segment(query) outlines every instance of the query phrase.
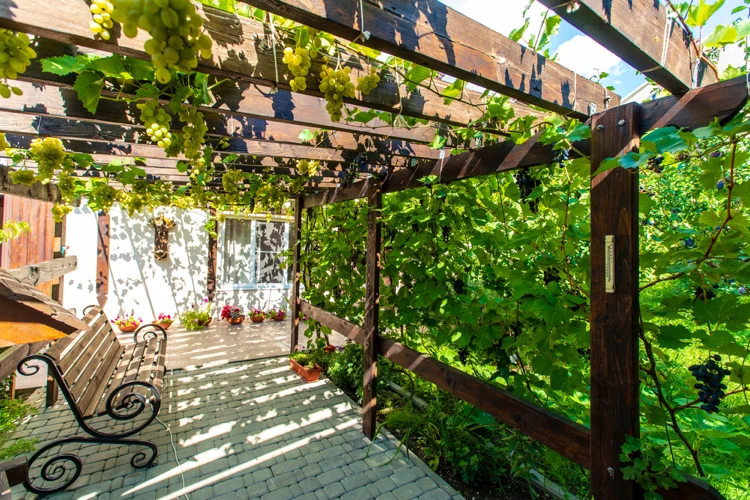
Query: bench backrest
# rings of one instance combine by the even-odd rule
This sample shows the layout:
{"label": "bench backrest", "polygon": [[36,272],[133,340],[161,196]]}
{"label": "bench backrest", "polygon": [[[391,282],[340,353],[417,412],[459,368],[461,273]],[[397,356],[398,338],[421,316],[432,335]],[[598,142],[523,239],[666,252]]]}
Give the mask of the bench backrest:
{"label": "bench backrest", "polygon": [[91,307],[82,320],[89,325],[88,329],[76,332],[55,342],[45,354],[55,360],[61,371],[70,392],[79,408],[85,413],[87,409],[97,405],[95,399],[97,395],[101,396],[101,387],[108,382],[115,365],[121,357],[124,349],[118,340],[107,317],[99,307]]}

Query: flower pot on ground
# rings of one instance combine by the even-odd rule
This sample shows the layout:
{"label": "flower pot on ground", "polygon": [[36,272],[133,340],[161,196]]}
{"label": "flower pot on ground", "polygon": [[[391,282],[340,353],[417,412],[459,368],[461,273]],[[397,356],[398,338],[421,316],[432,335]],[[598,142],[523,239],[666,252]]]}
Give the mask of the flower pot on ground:
{"label": "flower pot on ground", "polygon": [[286,312],[284,310],[278,309],[274,309],[269,312],[269,317],[275,321],[284,321],[286,316]]}
{"label": "flower pot on ground", "polygon": [[191,330],[199,330],[208,326],[212,322],[211,311],[211,302],[206,297],[200,305],[192,304],[191,308],[180,314],[179,319],[186,329]]}
{"label": "flower pot on ground", "polygon": [[296,359],[290,358],[290,368],[307,382],[313,382],[319,380],[322,368],[316,364],[312,364],[304,365],[300,364]]}
{"label": "flower pot on ground", "polygon": [[241,324],[244,320],[246,316],[239,307],[226,304],[221,311],[221,319],[227,320],[228,323],[234,325]]}
{"label": "flower pot on ground", "polygon": [[250,317],[250,318],[253,323],[262,323],[265,319],[267,315],[264,311],[256,308],[254,308],[248,313]]}
{"label": "flower pot on ground", "polygon": [[165,330],[169,328],[172,324],[174,320],[171,315],[163,313],[158,314],[160,315],[151,323],[161,326]]}
{"label": "flower pot on ground", "polygon": [[111,323],[117,326],[119,330],[123,333],[130,333],[136,330],[144,321],[140,318],[136,318],[132,315],[128,316],[123,316],[125,317],[117,316],[115,319],[111,320]]}

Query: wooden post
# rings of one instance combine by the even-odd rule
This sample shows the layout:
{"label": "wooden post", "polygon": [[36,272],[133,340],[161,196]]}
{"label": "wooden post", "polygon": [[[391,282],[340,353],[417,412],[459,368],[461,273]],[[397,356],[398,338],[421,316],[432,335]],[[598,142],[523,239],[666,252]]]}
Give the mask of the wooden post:
{"label": "wooden post", "polygon": [[[591,494],[596,499],[631,499],[639,495],[636,483],[623,478],[619,456],[626,435],[639,436],[638,406],[639,381],[638,362],[638,254],[638,171],[618,168],[597,175],[591,182],[591,390]],[[636,103],[631,103],[592,116],[592,175],[605,159],[621,156],[639,147],[640,106]]]}
{"label": "wooden post", "polygon": [[299,325],[300,321],[299,314],[300,299],[299,295],[301,275],[299,263],[301,252],[301,230],[303,203],[303,197],[299,195],[296,199],[294,218],[294,225],[291,244],[293,251],[292,283],[291,300],[291,327],[290,350],[292,353],[297,350],[299,341]]}
{"label": "wooden post", "polygon": [[[54,230],[54,250],[53,257],[55,259],[64,257],[64,251],[63,247],[65,246],[66,238],[66,218],[63,218],[62,222],[58,223],[55,223]],[[58,282],[52,285],[51,298],[62,305],[64,288],[65,277],[64,275],[59,278]]]}
{"label": "wooden post", "polygon": [[368,224],[366,254],[366,286],[364,332],[364,344],[363,419],[363,432],[369,439],[373,439],[377,424],[377,356],[379,301],[379,270],[381,251],[381,216],[382,202],[381,181],[371,177],[368,181],[367,193],[368,201]]}
{"label": "wooden post", "polygon": [[[206,289],[209,301],[214,301],[216,290],[217,256],[218,246],[217,238],[210,234],[209,233],[208,246],[207,275]],[[215,209],[209,209],[209,217],[215,217],[216,212]],[[214,229],[218,234],[218,220]]]}
{"label": "wooden post", "polygon": [[98,229],[97,268],[96,285],[97,299],[99,306],[103,308],[107,301],[108,293],[109,265],[110,227],[110,215],[101,210],[98,215]]}

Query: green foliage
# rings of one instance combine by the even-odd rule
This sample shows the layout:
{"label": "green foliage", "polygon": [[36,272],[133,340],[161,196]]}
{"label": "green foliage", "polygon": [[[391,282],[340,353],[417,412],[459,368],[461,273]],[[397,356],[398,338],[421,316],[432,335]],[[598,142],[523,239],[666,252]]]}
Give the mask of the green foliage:
{"label": "green foliage", "polygon": [[28,223],[24,222],[18,222],[11,220],[7,220],[4,224],[0,230],[0,243],[4,243],[16,238],[30,231],[30,227]]}
{"label": "green foliage", "polygon": [[208,323],[211,318],[211,311],[212,303],[205,298],[202,303],[192,304],[190,308],[179,314],[179,320],[186,329],[191,330],[199,330],[204,328]]}
{"label": "green foliage", "polygon": [[4,446],[7,441],[21,419],[31,414],[35,413],[35,409],[31,406],[24,403],[18,399],[11,399],[9,393],[10,383],[10,378],[6,378],[0,387],[0,460],[11,458],[22,453],[33,451],[37,439],[17,439],[8,446]]}
{"label": "green foliage", "polygon": [[620,457],[621,463],[631,463],[622,469],[624,479],[634,480],[644,489],[646,499],[659,499],[663,498],[656,491],[660,489],[667,489],[675,487],[678,482],[685,482],[684,474],[677,469],[669,467],[665,448],[653,446],[642,447],[640,440],[629,435],[622,447]]}

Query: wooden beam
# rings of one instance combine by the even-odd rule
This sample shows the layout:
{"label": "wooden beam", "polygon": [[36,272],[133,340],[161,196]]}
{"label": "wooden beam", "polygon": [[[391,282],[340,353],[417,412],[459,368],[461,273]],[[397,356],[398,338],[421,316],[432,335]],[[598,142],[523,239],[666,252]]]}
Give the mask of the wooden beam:
{"label": "wooden beam", "polygon": [[300,291],[301,271],[300,267],[301,249],[301,234],[303,202],[303,197],[299,196],[295,198],[294,215],[294,223],[291,244],[293,257],[292,277],[293,281],[291,295],[291,324],[290,353],[294,352],[298,349],[299,337],[300,311]]}
{"label": "wooden beam", "polygon": [[377,346],[379,342],[380,273],[381,245],[381,222],[382,200],[381,184],[379,180],[372,178],[367,181],[368,185],[368,212],[366,254],[365,309],[363,350],[363,432],[371,441],[375,435],[377,424]]}
{"label": "wooden beam", "polygon": [[0,354],[0,378],[4,379],[7,377],[12,375],[16,370],[19,362],[31,354],[35,354],[45,346],[50,343],[46,341],[27,344],[20,344],[8,348]]}
{"label": "wooden beam", "polygon": [[[379,337],[377,344],[378,354],[435,384],[442,389],[488,413],[498,420],[520,431],[562,455],[587,468],[589,467],[589,432],[585,427],[537,406],[495,386],[384,337]],[[316,320],[356,342],[363,344],[365,335],[364,329],[302,301],[301,311]]]}
{"label": "wooden beam", "polygon": [[19,184],[15,184],[11,181],[10,172],[11,168],[0,165],[0,193],[29,198],[54,203],[58,203],[62,201],[62,197],[60,192],[56,185],[52,184],[44,184],[37,182],[30,186]]}
{"label": "wooden beam", "polygon": [[97,217],[97,226],[98,230],[97,245],[97,258],[96,285],[97,301],[99,306],[103,308],[107,301],[108,297],[109,269],[110,224],[110,214],[100,211]]}
{"label": "wooden beam", "polygon": [[[317,89],[321,64],[319,60],[314,61],[308,76],[308,89],[303,93],[294,93],[293,100],[288,91],[292,75],[281,62],[283,47],[280,43],[276,45],[279,79],[278,84],[269,33],[263,24],[253,19],[239,16],[195,2],[197,12],[205,19],[205,33],[213,39],[213,58],[209,61],[201,59],[197,71],[237,80],[236,85],[242,90],[254,85],[270,88],[279,87],[283,91],[272,100],[287,98],[296,102],[294,106],[284,108],[291,115],[317,116],[316,121],[327,115],[321,92]],[[0,0],[0,27],[20,31],[65,43],[70,43],[104,51],[151,60],[142,48],[149,37],[142,29],[136,38],[129,39],[115,30],[110,42],[95,39],[88,27],[91,15],[87,5],[77,0],[55,0],[56,16],[50,16],[44,5],[30,0]],[[395,78],[383,78],[378,89],[367,96],[358,93],[356,99],[348,99],[349,103],[368,109],[372,108],[391,113],[463,125],[478,117],[477,108],[459,103],[446,106],[442,97],[430,92],[414,96],[410,95],[402,96],[397,87]],[[368,73],[370,68],[369,63],[356,55],[343,51],[342,56],[351,67],[353,79]],[[385,121],[375,119],[371,125],[375,127],[389,127]],[[256,104],[270,105],[270,100]],[[313,99],[296,98],[307,95]],[[482,102],[477,93],[477,102]],[[43,24],[38,19],[46,19]]]}
{"label": "wooden beam", "polygon": [[[374,152],[362,152],[310,146],[301,144],[288,144],[259,141],[235,137],[229,140],[228,148],[215,151],[211,161],[220,161],[224,157],[231,154],[239,155],[237,161],[242,164],[257,164],[257,157],[269,157],[277,159],[304,159],[347,164],[361,156],[365,158],[369,165],[393,168],[404,168],[414,164],[418,165],[430,161],[423,159],[413,159],[405,157]],[[99,154],[119,154],[149,158],[164,159],[168,158],[163,149],[152,143],[145,136],[137,135],[129,140],[127,131],[122,130],[123,138],[115,142],[109,142],[77,137],[83,129],[79,129],[76,133],[72,134],[76,139],[66,139],[70,130],[75,130],[75,122],[67,123],[64,119],[44,118],[40,121],[29,115],[9,113],[4,115],[0,123],[0,132],[12,135],[23,135],[34,136],[39,134],[38,129],[42,128],[46,135],[64,139],[68,150],[84,153]],[[111,130],[117,126],[108,126]]]}
{"label": "wooden beam", "polygon": [[[0,100],[0,112],[21,113],[37,117],[35,124],[41,134],[54,135],[42,130],[59,129],[58,133],[72,139],[92,139],[100,141],[124,140],[128,142],[146,139],[143,126],[138,118],[140,111],[132,104],[101,100],[95,115],[84,108],[71,85],[36,78],[33,83],[17,82],[24,94]],[[303,145],[311,145],[309,141],[299,139],[300,134],[309,127],[291,122],[274,121],[252,117],[237,112],[208,107],[201,107],[208,129],[207,136],[214,138],[229,136],[248,139],[261,143],[279,143]],[[370,153],[421,158],[438,158],[439,152],[422,143],[374,136],[362,133],[338,130],[322,133],[313,143],[323,149],[350,150],[361,154]],[[106,96],[128,98],[134,95],[105,92]],[[174,131],[181,130],[182,125],[176,117],[171,125]],[[46,117],[64,119],[68,122],[49,121]],[[217,95],[217,100],[222,99],[222,95]],[[325,123],[318,126],[331,125]]]}
{"label": "wooden beam", "polygon": [[[413,169],[394,172],[383,183],[383,193],[387,193],[424,186],[420,179],[427,175],[436,175],[444,183],[526,167],[532,167],[551,163],[556,158],[552,147],[536,142],[528,149],[509,140],[441,160],[426,163]],[[743,76],[692,90],[680,97],[672,96],[652,101],[641,105],[639,129],[642,136],[651,129],[671,126],[688,130],[707,125],[714,117],[723,123],[735,116],[744,106],[748,99],[747,79]],[[348,188],[337,188],[331,191],[309,195],[305,198],[304,207],[314,207],[366,197],[366,181],[358,181]],[[591,150],[591,143],[589,139],[574,143],[574,149],[588,156]],[[571,159],[577,156],[572,150]],[[512,156],[513,162],[505,161]]]}
{"label": "wooden beam", "polygon": [[[543,108],[581,118],[588,116],[589,103],[600,110],[619,104],[619,96],[597,84],[507,38],[436,0],[365,0],[361,3],[342,0],[242,0],[253,5],[301,23],[385,52]],[[364,12],[364,21],[360,17],[360,4]],[[362,31],[368,31],[369,37],[361,37]]]}
{"label": "wooden beam", "polygon": [[718,80],[716,73],[701,64],[690,34],[686,33],[676,19],[670,18],[666,3],[649,0],[579,0],[575,9],[569,9],[569,4],[558,0],[539,0],[542,4],[552,9],[566,21],[662,86],[673,94],[682,94],[696,86],[714,83]]}
{"label": "wooden beam", "polygon": [[20,282],[28,285],[35,286],[57,279],[62,276],[77,269],[77,256],[67,256],[40,263],[9,270],[7,272]]}
{"label": "wooden beam", "polygon": [[0,462],[0,500],[12,500],[11,487],[23,483],[26,479],[28,471],[28,461],[27,457],[22,457]]}
{"label": "wooden beam", "polygon": [[[591,180],[591,279],[590,294],[591,376],[591,493],[594,498],[631,499],[637,495],[636,483],[624,479],[619,458],[626,436],[639,437],[638,301],[639,257],[638,236],[638,171],[617,168],[598,175]],[[596,172],[604,160],[637,151],[640,143],[640,107],[636,102],[592,116],[592,138],[591,173]]]}

